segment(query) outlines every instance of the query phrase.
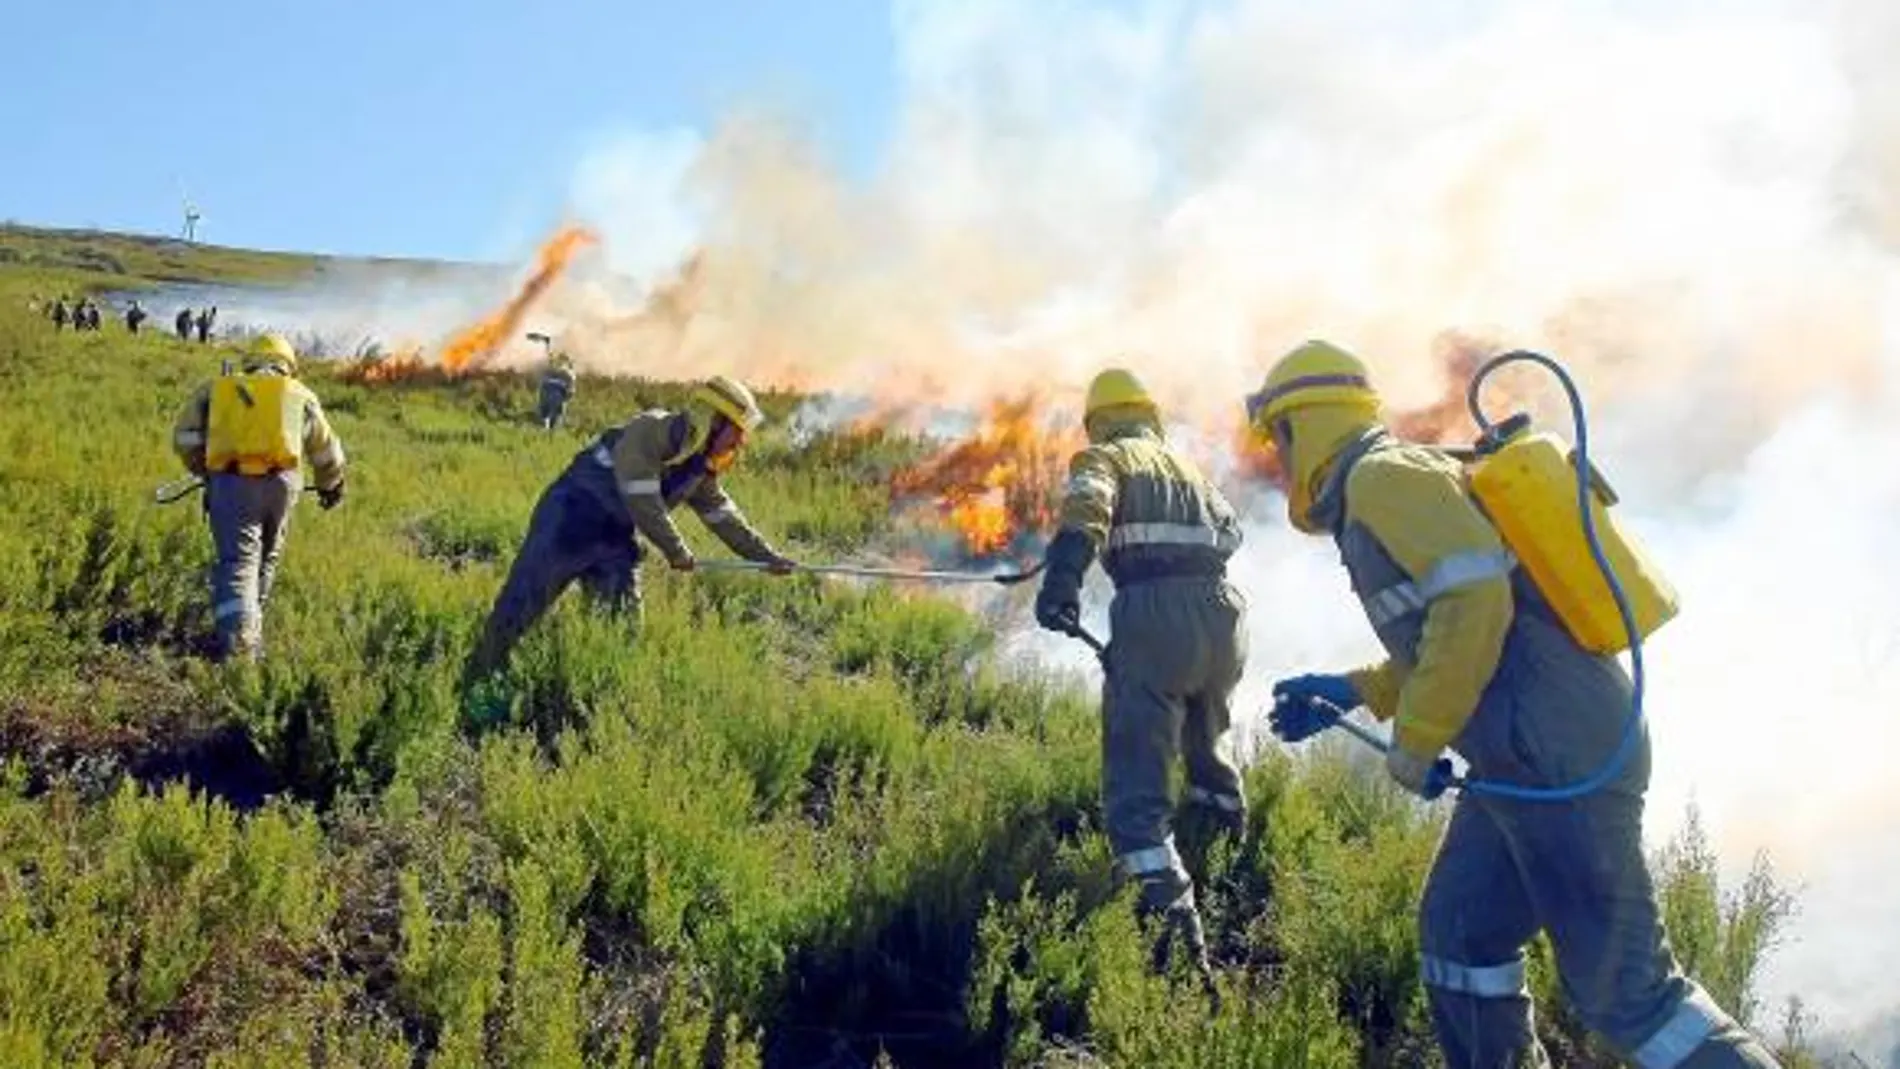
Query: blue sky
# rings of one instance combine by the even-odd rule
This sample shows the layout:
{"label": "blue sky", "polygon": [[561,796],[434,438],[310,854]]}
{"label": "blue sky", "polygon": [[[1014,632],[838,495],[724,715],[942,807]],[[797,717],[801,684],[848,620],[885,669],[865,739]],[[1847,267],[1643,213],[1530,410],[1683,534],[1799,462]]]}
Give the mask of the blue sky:
{"label": "blue sky", "polygon": [[765,102],[799,115],[848,175],[868,172],[889,123],[894,81],[890,12],[885,0],[698,0],[694,3],[615,0],[417,0],[241,3],[236,0],[109,0],[88,5],[82,17],[59,5],[27,3],[8,13],[8,62],[0,64],[1,218],[36,224],[173,232],[180,226],[180,183],[203,212],[199,236],[218,243],[343,253],[486,258],[505,256],[560,215],[576,165],[588,150],[618,133],[707,127],[733,105]]}

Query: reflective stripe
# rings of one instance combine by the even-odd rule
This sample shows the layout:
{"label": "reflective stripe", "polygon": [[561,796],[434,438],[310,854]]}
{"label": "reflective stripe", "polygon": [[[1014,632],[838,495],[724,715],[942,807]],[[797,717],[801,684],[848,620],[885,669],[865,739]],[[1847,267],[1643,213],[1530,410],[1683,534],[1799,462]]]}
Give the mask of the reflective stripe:
{"label": "reflective stripe", "polygon": [[187,448],[194,448],[203,446],[207,438],[202,431],[192,430],[180,430],[175,432],[174,441],[179,446]]}
{"label": "reflective stripe", "polygon": [[1240,539],[1237,533],[1229,530],[1218,530],[1201,525],[1166,523],[1135,523],[1117,526],[1109,532],[1108,547],[1113,549],[1139,545],[1171,545],[1202,546],[1225,550],[1238,549]]}
{"label": "reflective stripe", "polygon": [[1189,786],[1184,792],[1184,797],[1189,802],[1213,806],[1228,812],[1238,813],[1244,811],[1244,800],[1236,795],[1210,791],[1201,787]]}
{"label": "reflective stripe", "polygon": [[221,620],[234,615],[241,615],[245,610],[246,606],[243,598],[234,598],[218,603],[213,610],[214,619]]}
{"label": "reflective stripe", "polygon": [[1480,966],[1469,965],[1430,955],[1421,955],[1421,978],[1425,984],[1445,990],[1485,998],[1507,998],[1527,995],[1526,968],[1522,958],[1498,965]]}
{"label": "reflective stripe", "polygon": [[659,495],[661,491],[661,481],[657,479],[632,479],[621,483],[621,489],[626,496],[634,496],[643,494],[652,495]]}
{"label": "reflective stripe", "polygon": [[1666,1023],[1633,1053],[1632,1058],[1640,1069],[1672,1069],[1682,1063],[1715,1032],[1731,1024],[1731,1020],[1700,986],[1691,985],[1691,990]]}
{"label": "reflective stripe", "polygon": [[711,523],[736,522],[740,517],[740,513],[735,503],[729,502],[698,511],[699,516],[705,521]]}
{"label": "reflective stripe", "polygon": [[1119,860],[1130,875],[1137,876],[1162,872],[1183,871],[1184,867],[1171,835],[1161,846],[1142,849],[1120,855]]}
{"label": "reflective stripe", "polygon": [[1359,375],[1347,373],[1306,375],[1292,379],[1271,389],[1263,389],[1250,395],[1246,399],[1250,422],[1258,419],[1258,414],[1273,402],[1296,391],[1314,388],[1342,386],[1370,390],[1368,380]]}
{"label": "reflective stripe", "polygon": [[1418,582],[1399,582],[1364,599],[1365,610],[1372,624],[1377,627],[1410,613],[1422,610],[1433,599],[1452,590],[1509,574],[1516,562],[1508,552],[1473,552],[1448,555],[1441,559]]}
{"label": "reflective stripe", "polygon": [[1111,481],[1103,477],[1087,474],[1077,474],[1069,478],[1066,486],[1067,494],[1074,495],[1105,497],[1112,496],[1114,487]]}

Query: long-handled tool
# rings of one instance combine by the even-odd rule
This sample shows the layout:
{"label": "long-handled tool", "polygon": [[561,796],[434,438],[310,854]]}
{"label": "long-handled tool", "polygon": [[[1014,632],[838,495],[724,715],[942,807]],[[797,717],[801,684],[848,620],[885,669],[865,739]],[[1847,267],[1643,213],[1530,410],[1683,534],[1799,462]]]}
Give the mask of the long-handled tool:
{"label": "long-handled tool", "polygon": [[[987,574],[938,570],[923,570],[844,565],[797,564],[796,571],[811,573],[897,580],[948,583],[990,583],[1006,586],[1013,586],[1027,581],[1041,572],[1044,566],[1039,563],[1025,571],[1009,573]],[[763,562],[728,559],[714,559],[698,561],[697,568],[712,571],[768,571],[771,566]]]}
{"label": "long-handled tool", "polygon": [[[1391,742],[1349,718],[1345,709],[1319,698],[1311,698],[1310,702],[1334,713],[1333,725],[1382,754],[1389,753],[1392,747]],[[1441,757],[1434,765],[1431,776],[1442,782],[1447,789],[1463,789],[1466,785],[1464,779],[1453,774],[1451,762]]]}
{"label": "long-handled tool", "polygon": [[1095,636],[1078,622],[1071,626],[1068,633],[1090,647],[1106,669],[1107,662],[1107,643]]}
{"label": "long-handled tool", "polygon": [[154,491],[154,501],[159,504],[169,504],[177,501],[194,491],[201,489],[204,485],[203,479],[195,475],[189,475],[157,487]]}
{"label": "long-handled tool", "polygon": [[[196,491],[204,489],[205,483],[201,476],[190,475],[154,488],[154,501],[161,505],[173,503]],[[314,489],[309,486],[301,486],[298,493],[310,492]]]}

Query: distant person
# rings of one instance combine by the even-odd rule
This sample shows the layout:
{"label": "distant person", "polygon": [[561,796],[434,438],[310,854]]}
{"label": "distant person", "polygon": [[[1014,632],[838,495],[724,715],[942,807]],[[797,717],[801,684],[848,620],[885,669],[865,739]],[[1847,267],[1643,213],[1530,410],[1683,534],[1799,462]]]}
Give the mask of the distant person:
{"label": "distant person", "polygon": [[553,358],[540,383],[538,419],[544,430],[552,430],[559,422],[574,392],[575,382],[572,360],[564,353]]}
{"label": "distant person", "polygon": [[135,335],[139,334],[143,322],[148,317],[139,300],[134,299],[125,314],[125,321],[129,332]]}
{"label": "distant person", "polygon": [[302,490],[301,462],[311,463],[322,509],[337,506],[344,494],[345,457],[315,394],[294,377],[298,359],[292,346],[279,335],[259,335],[245,350],[241,374],[221,376],[200,386],[181,409],[173,430],[173,448],[188,470],[204,479],[205,505],[217,556],[210,599],[221,659],[235,655],[256,661],[262,654],[262,619],[286,536],[292,507]]}
{"label": "distant person", "polygon": [[65,296],[55,299],[51,309],[51,318],[57,330],[61,329],[68,323],[68,311]]}
{"label": "distant person", "polygon": [[192,332],[193,316],[191,308],[187,306],[180,309],[175,318],[175,331],[180,340],[189,340]]}
{"label": "distant person", "polygon": [[207,343],[210,335],[211,329],[217,313],[216,305],[200,311],[196,320],[196,327],[199,343]]}
{"label": "distant person", "polygon": [[102,317],[100,309],[97,302],[88,300],[87,305],[87,329],[95,332],[101,329]]}
{"label": "distant person", "polygon": [[[696,385],[682,410],[652,409],[636,415],[626,424],[608,430],[576,454],[564,472],[544,490],[531,516],[528,532],[464,669],[464,691],[503,666],[517,641],[577,579],[591,597],[640,620],[640,535],[650,541],[676,570],[691,571],[697,562],[669,513],[687,504],[732,553],[767,566],[773,574],[791,574],[797,567],[751,525],[721,485],[720,476],[736,462],[749,436],[765,419],[749,389],[732,379],[717,375]],[[494,712],[485,708],[473,711],[472,719],[489,720]]]}

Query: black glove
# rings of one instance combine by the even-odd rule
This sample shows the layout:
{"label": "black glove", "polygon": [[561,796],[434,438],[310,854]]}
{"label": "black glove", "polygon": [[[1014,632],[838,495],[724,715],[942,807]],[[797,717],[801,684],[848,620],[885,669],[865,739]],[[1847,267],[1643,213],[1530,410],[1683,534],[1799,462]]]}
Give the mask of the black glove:
{"label": "black glove", "polygon": [[1035,607],[1037,623],[1044,628],[1065,635],[1073,635],[1079,626],[1080,607],[1079,598],[1084,573],[1095,557],[1094,543],[1079,529],[1065,528],[1050,543],[1045,553],[1045,568]]}
{"label": "black glove", "polygon": [[342,501],[345,492],[343,483],[340,482],[330,489],[318,489],[318,498],[320,507],[326,511],[332,509]]}

